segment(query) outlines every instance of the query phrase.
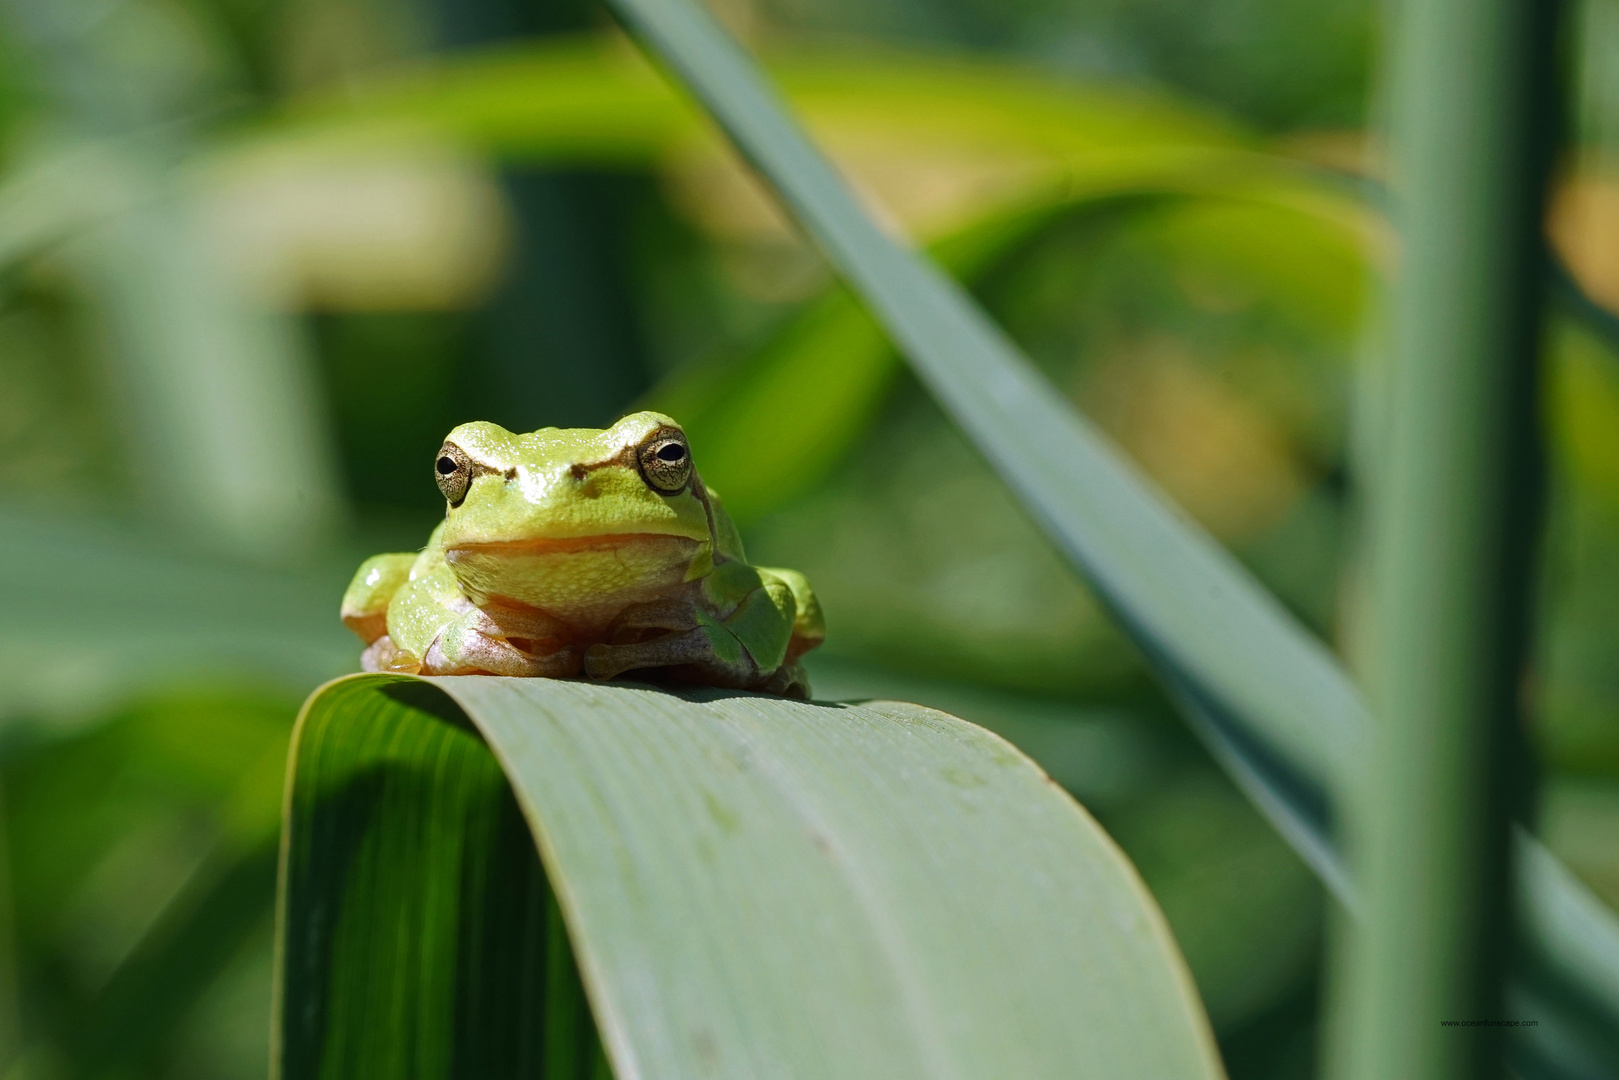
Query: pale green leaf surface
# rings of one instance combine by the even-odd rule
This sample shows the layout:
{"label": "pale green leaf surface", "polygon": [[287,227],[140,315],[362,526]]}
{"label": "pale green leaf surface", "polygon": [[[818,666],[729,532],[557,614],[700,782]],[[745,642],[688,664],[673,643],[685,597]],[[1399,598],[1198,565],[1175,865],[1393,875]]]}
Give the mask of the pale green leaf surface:
{"label": "pale green leaf surface", "polygon": [[[395,1051],[350,1045],[386,1016],[403,1021],[423,1076],[441,1075],[498,1041],[516,1062],[512,1031],[475,1033],[464,996],[497,994],[501,1014],[532,1035],[546,994],[530,993],[531,1012],[509,1005],[520,986],[534,917],[508,912],[504,973],[488,967],[489,893],[474,882],[522,871],[497,858],[499,762],[533,831],[568,925],[597,1020],[618,1077],[1212,1077],[1222,1075],[1204,1015],[1161,915],[1123,855],[1080,808],[1028,760],[998,737],[950,716],[907,704],[828,705],[711,691],[679,693],[538,679],[358,677],[330,684],[309,701],[296,738],[283,881],[281,1075],[404,1075],[366,1064]],[[460,709],[495,754],[486,754]]]}

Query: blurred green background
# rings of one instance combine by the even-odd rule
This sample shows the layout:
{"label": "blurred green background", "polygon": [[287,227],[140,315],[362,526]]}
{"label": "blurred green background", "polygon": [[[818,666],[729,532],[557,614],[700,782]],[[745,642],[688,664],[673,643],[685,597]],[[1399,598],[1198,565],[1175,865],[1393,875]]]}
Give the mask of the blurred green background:
{"label": "blurred green background", "polygon": [[[419,547],[443,506],[427,470],[444,432],[460,421],[598,426],[647,403],[687,423],[699,467],[739,517],[754,560],[804,569],[824,600],[831,636],[809,665],[821,697],[899,696],[948,709],[1011,737],[1096,813],[1141,869],[1185,950],[1236,1080],[1313,1076],[1324,904],[1314,878],[1186,733],[1130,645],[714,134],[584,0],[0,0],[0,1078],[265,1076],[274,866],[284,753],[298,701],[321,680],[356,667],[359,647],[335,619],[340,590],[362,555]],[[934,250],[1084,411],[1311,627],[1348,654],[1354,650],[1357,480],[1378,391],[1381,289],[1396,245],[1377,208],[1378,4],[1362,0],[722,0],[715,12],[756,51],[883,221]],[[1546,413],[1551,469],[1534,672],[1524,689],[1545,769],[1538,827],[1551,848],[1608,901],[1619,904],[1619,323],[1619,59],[1619,0],[1585,0],[1576,20],[1576,117],[1549,226],[1571,278],[1548,342]]]}

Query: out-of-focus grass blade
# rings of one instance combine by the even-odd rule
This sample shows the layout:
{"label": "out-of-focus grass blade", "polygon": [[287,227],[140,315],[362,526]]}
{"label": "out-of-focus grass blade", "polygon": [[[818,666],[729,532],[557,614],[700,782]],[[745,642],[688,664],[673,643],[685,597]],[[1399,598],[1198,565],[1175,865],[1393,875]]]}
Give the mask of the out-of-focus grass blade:
{"label": "out-of-focus grass blade", "polygon": [[254,309],[227,269],[216,264],[188,204],[164,190],[164,181],[152,177],[153,199],[91,230],[70,246],[76,265],[113,330],[120,402],[135,433],[130,453],[145,501],[159,524],[183,532],[189,541],[275,563],[320,549],[342,513],[331,446],[319,420],[318,392],[294,322],[282,314]]}
{"label": "out-of-focus grass blade", "polygon": [[1619,999],[1619,935],[1614,935],[1612,911],[1536,840],[1519,828],[1513,854],[1520,867],[1517,904],[1537,932],[1532,935],[1520,976],[1510,990],[1509,1002],[1523,1011],[1518,1015],[1541,1020],[1539,1026],[1515,1029],[1521,1041],[1513,1060],[1521,1075],[1578,1078],[1619,1076],[1619,1043],[1615,1039],[1614,1001]]}
{"label": "out-of-focus grass blade", "polygon": [[[863,213],[845,185],[788,116],[757,70],[704,9],[681,0],[609,0],[615,11],[688,85],[882,322],[919,374],[1068,556],[1083,571],[1178,695],[1200,702],[1198,713],[1229,718],[1244,734],[1312,783],[1332,793],[1359,758],[1370,718],[1352,683],[1334,658],[1210,538],[1177,513],[1038,375],[1004,334],[935,266],[890,239]],[[1532,910],[1527,931],[1535,942],[1557,936],[1561,907],[1548,903]],[[1619,1032],[1619,997],[1566,966],[1559,971],[1600,1001]],[[1619,921],[1609,915],[1586,926],[1600,952],[1619,937]],[[1320,867],[1323,853],[1301,846],[1301,853]],[[1559,890],[1555,879],[1536,881],[1535,889]],[[1524,873],[1544,874],[1532,860]]]}
{"label": "out-of-focus grass blade", "polygon": [[347,146],[352,151],[422,138],[450,138],[511,157],[562,158],[608,164],[649,164],[668,147],[703,136],[701,114],[671,89],[624,42],[600,37],[576,38],[550,36],[529,44],[461,52],[408,68],[374,75],[336,95],[301,100],[226,138],[219,149],[231,154],[273,152],[308,141],[310,147]]}
{"label": "out-of-focus grass blade", "polygon": [[1563,260],[1553,253],[1549,259],[1548,286],[1551,296],[1576,324],[1605,343],[1610,358],[1619,356],[1619,314],[1593,299]]}
{"label": "out-of-focus grass blade", "polygon": [[1554,322],[1549,333],[1547,402],[1546,411],[1556,422],[1549,425],[1553,439],[1584,485],[1613,506],[1619,506],[1619,365],[1616,361],[1619,334],[1607,339],[1592,332],[1593,321],[1571,317]]}
{"label": "out-of-focus grass blade", "polygon": [[183,676],[217,678],[224,672],[261,678],[265,683],[299,688],[354,668],[357,642],[335,620],[335,602],[351,569],[346,565],[297,573],[200,560],[162,547],[155,539],[141,543],[108,523],[23,507],[0,513],[0,717],[81,715],[117,700],[135,689]]}
{"label": "out-of-focus grass blade", "polygon": [[[683,145],[712,139],[701,111],[657,75],[641,56],[616,37],[551,38],[492,50],[472,50],[348,83],[339,96],[310,98],[242,128],[221,148],[249,153],[310,140],[310,146],[347,144],[350,150],[424,137],[448,137],[507,156],[590,160],[600,164],[648,163]],[[830,125],[906,132],[921,145],[953,145],[991,154],[1070,162],[1166,144],[1252,149],[1258,140],[1182,101],[1119,87],[1084,87],[1032,74],[1016,65],[893,51],[874,54],[836,50],[797,50],[776,56],[771,64],[799,106]]]}
{"label": "out-of-focus grass blade", "polygon": [[[898,369],[898,360],[877,322],[846,288],[834,287],[795,316],[763,347],[743,358],[725,356],[680,370],[648,394],[647,405],[677,417],[701,450],[704,475],[712,477],[731,514],[744,524],[789,502],[821,481],[867,429]],[[969,281],[1050,224],[1059,215],[1136,201],[1136,192],[1105,191],[1078,198],[1061,195],[990,215],[933,246],[932,253],[958,276]],[[757,447],[769,445],[773,453],[761,457]],[[792,470],[782,470],[782,460],[793,461]]]}
{"label": "out-of-focus grass blade", "polygon": [[[1177,242],[1205,246],[1282,293],[1303,318],[1338,330],[1359,316],[1358,298],[1380,246],[1372,206],[1343,186],[1260,149],[1256,137],[1205,115],[1188,103],[1111,86],[1078,86],[983,60],[841,50],[775,53],[770,68],[810,126],[852,148],[882,146],[893,162],[986,167],[1025,177],[1021,183],[983,185],[949,235],[926,237],[937,260],[964,282],[974,279],[974,255],[956,256],[954,246],[1015,248],[1017,235],[1037,232],[1043,208],[1076,210],[1126,193],[1170,190],[1222,200],[1225,215],[1192,215],[1175,227]],[[416,139],[449,140],[505,158],[644,167],[719,151],[698,111],[618,39],[593,36],[466,52],[359,80],[339,97],[312,98],[241,129],[208,155],[222,177],[263,173],[262,157],[305,153],[347,160]],[[653,401],[702,433],[706,463],[734,511],[744,518],[768,511],[814,483],[853,439],[891,378],[893,354],[868,314],[847,295],[832,291],[812,305],[746,363],[729,356],[692,367],[655,391]],[[1298,228],[1280,239],[1254,227],[1244,203],[1299,211]],[[785,474],[751,450],[762,428],[796,467]],[[1584,298],[1565,273],[1560,295]],[[987,252],[975,258],[979,266],[999,261]],[[1586,300],[1578,314],[1602,313]],[[1558,414],[1560,427],[1579,420]]]}
{"label": "out-of-focus grass blade", "polygon": [[272,836],[256,848],[233,853],[184,896],[123,965],[89,1007],[64,1047],[79,1074],[98,1075],[136,1063],[149,1063],[251,934],[264,925],[270,914],[276,871],[276,847]]}
{"label": "out-of-focus grass blade", "polygon": [[57,164],[44,149],[40,176],[0,201],[0,245],[9,241],[15,257],[80,217],[69,260],[110,332],[115,396],[129,430],[128,455],[151,517],[199,542],[273,562],[318,547],[343,511],[313,381],[290,319],[252,308],[235,276],[215,256],[170,168],[183,152],[164,81],[167,41],[153,40],[150,62],[133,69],[114,55],[116,34],[97,33],[100,20],[77,18],[69,5],[11,0],[0,11],[37,63],[34,73],[50,129],[95,179],[41,189]]}
{"label": "out-of-focus grass blade", "polygon": [[7,730],[0,759],[7,871],[6,910],[25,1007],[25,1060],[46,1064],[53,1075],[91,1076],[124,1070],[158,1073],[181,1044],[195,1052],[217,1035],[199,1033],[200,1015],[260,956],[268,959],[283,781],[293,711],[286,696],[233,689],[158,694],[118,711],[45,732]]}
{"label": "out-of-focus grass blade", "polygon": [[[846,287],[834,286],[795,316],[762,347],[743,357],[726,355],[679,369],[648,394],[646,405],[678,417],[700,450],[704,474],[724,496],[728,510],[743,524],[784,505],[816,485],[866,430],[898,366],[898,358],[880,324]],[[1288,183],[1270,162],[1216,151],[1200,155],[1178,148],[1118,160],[1082,185],[1064,185],[987,209],[967,225],[929,245],[929,254],[958,280],[970,284],[1061,219],[1126,213],[1174,200],[1217,199],[1234,206],[1280,198],[1279,187]],[[757,447],[772,446],[771,455],[759,455]]]}
{"label": "out-of-focus grass blade", "polygon": [[[865,311],[847,290],[836,286],[795,315],[763,347],[745,357],[726,355],[684,367],[648,393],[645,405],[678,418],[701,452],[700,464],[732,515],[742,526],[787,503],[821,482],[868,428],[899,368],[890,346]],[[768,459],[757,453],[760,446],[772,447]],[[782,460],[793,461],[793,470],[783,473]]]}
{"label": "out-of-focus grass blade", "polygon": [[551,1047],[537,1021],[555,1000],[541,976],[558,955],[542,930],[547,875],[565,917],[601,1035],[619,1077],[943,1077],[1014,1076],[1218,1077],[1222,1073],[1194,989],[1159,913],[1128,863],[1090,818],[1024,757],[995,736],[941,713],[893,702],[844,707],[712,691],[683,693],[536,679],[355,677],[328,685],[308,702],[295,739],[282,888],[278,1050],[282,1077],[399,1075],[440,1076],[476,1061],[502,1064],[501,1075],[528,1075]]}
{"label": "out-of-focus grass blade", "polygon": [[0,185],[0,266],[9,266],[55,244],[114,213],[127,210],[133,192],[118,179],[117,155],[99,143],[91,142],[84,145],[37,151],[12,164]]}

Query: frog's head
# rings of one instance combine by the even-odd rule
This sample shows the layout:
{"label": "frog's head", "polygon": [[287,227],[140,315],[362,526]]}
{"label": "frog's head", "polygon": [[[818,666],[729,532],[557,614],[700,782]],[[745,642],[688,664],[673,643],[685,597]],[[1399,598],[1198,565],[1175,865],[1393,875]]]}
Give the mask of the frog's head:
{"label": "frog's head", "polygon": [[443,539],[446,558],[468,595],[479,604],[507,602],[544,609],[568,620],[583,611],[654,599],[707,571],[713,558],[710,511],[682,429],[668,415],[639,411],[604,429],[546,429],[519,435],[487,421],[455,427],[434,460],[435,478],[448,503]]}

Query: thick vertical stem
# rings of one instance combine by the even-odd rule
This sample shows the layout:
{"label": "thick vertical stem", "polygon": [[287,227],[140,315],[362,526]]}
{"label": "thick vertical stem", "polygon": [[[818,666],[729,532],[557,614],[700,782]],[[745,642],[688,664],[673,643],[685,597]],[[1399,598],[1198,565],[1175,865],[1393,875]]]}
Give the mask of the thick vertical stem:
{"label": "thick vertical stem", "polygon": [[1379,720],[1373,754],[1358,794],[1352,841],[1365,896],[1364,923],[1351,934],[1336,1073],[1354,1080],[1429,1080],[1500,1075],[1501,1028],[1445,1025],[1445,1021],[1505,1020],[1502,985],[1510,938],[1509,825],[1525,766],[1517,707],[1539,468],[1535,400],[1541,214],[1551,139],[1554,4],[1543,0],[1403,0],[1397,25],[1393,120],[1394,182],[1403,247],[1393,310],[1394,344],[1388,439],[1371,491],[1371,690]]}

